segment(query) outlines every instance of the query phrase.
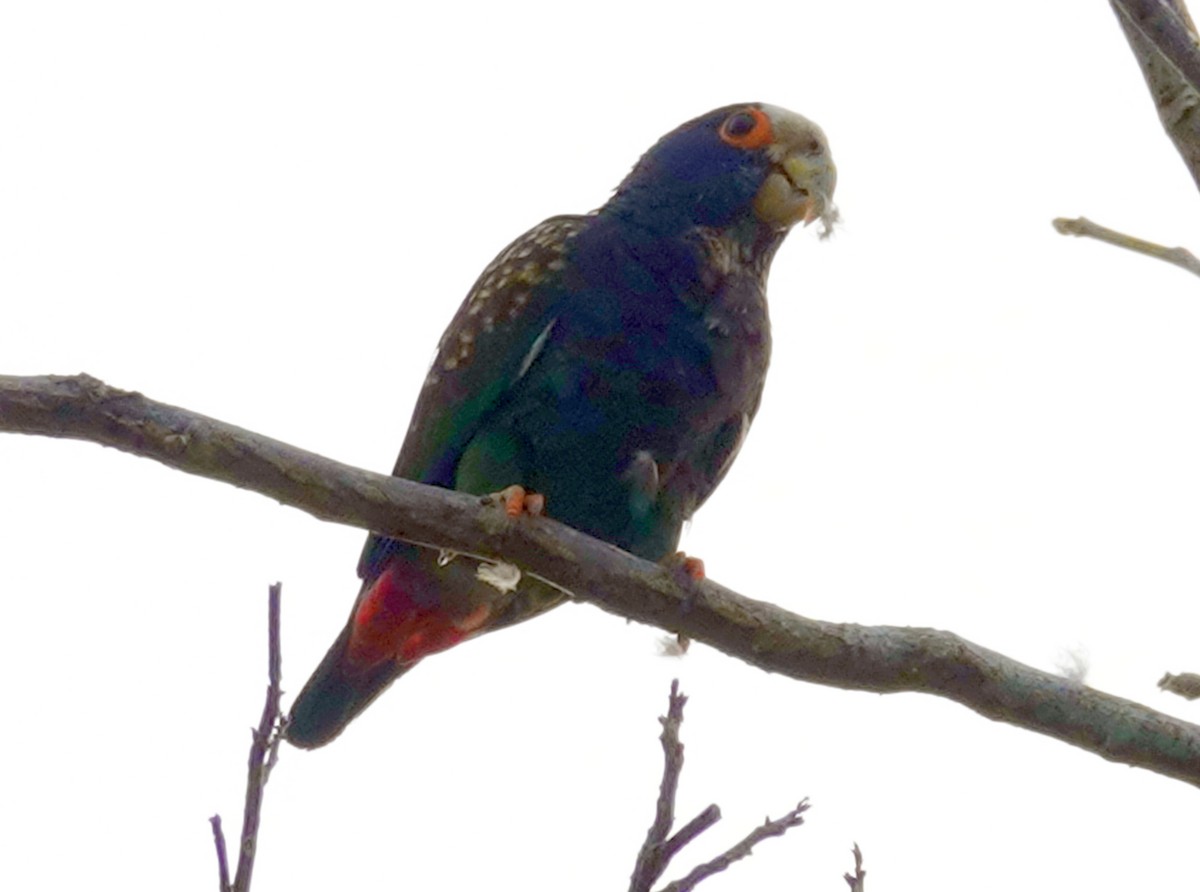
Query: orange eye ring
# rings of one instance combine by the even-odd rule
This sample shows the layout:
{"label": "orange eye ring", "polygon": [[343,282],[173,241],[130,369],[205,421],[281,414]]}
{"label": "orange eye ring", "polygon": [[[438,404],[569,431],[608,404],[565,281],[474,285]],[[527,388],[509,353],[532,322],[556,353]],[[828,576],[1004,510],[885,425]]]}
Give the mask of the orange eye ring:
{"label": "orange eye ring", "polygon": [[770,144],[773,139],[773,129],[769,117],[759,109],[751,107],[734,113],[724,120],[718,131],[719,137],[728,144],[743,149],[758,149]]}

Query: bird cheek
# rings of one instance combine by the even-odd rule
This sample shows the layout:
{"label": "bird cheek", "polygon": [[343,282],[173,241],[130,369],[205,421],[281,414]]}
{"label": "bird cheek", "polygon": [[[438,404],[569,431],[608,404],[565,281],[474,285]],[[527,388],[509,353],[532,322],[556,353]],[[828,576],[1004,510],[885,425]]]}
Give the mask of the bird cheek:
{"label": "bird cheek", "polygon": [[812,213],[813,218],[820,215],[820,210],[813,207],[815,203],[807,192],[797,191],[787,176],[780,172],[774,171],[769,174],[755,197],[754,204],[755,211],[759,218],[769,225],[781,229],[786,229],[806,218]]}

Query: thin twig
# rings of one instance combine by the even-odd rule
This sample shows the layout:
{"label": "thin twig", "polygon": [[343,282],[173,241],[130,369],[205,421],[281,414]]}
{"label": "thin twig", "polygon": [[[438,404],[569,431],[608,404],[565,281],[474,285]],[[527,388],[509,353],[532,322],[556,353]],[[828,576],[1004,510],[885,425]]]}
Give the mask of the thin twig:
{"label": "thin twig", "polygon": [[1186,672],[1178,674],[1172,674],[1168,671],[1158,683],[1158,687],[1163,690],[1177,695],[1189,700],[1200,699],[1200,674]]}
{"label": "thin twig", "polygon": [[209,819],[211,824],[218,863],[220,892],[231,892],[228,858],[225,839],[219,813]]}
{"label": "thin twig", "polygon": [[[674,809],[679,780],[683,764],[683,746],[678,736],[687,697],[679,692],[679,684],[676,678],[672,681],[667,715],[659,718],[663,728],[660,737],[664,755],[664,767],[656,809],[655,819],[639,852],[630,883],[630,892],[648,892],[669,864],[671,858],[688,840],[667,839],[674,822]],[[692,839],[721,817],[718,808],[711,806],[681,830],[680,835],[687,831],[688,839]],[[707,824],[698,826],[707,815]]]}
{"label": "thin twig", "polygon": [[253,742],[250,750],[240,851],[234,886],[235,892],[249,892],[255,858],[264,790],[270,770],[276,760],[279,743],[278,726],[280,715],[281,687],[280,607],[281,597],[281,583],[275,583],[269,589],[268,633],[269,643],[268,675],[269,681],[266,697],[258,728],[253,730]]}
{"label": "thin twig", "polygon": [[281,689],[281,637],[280,633],[281,583],[275,583],[269,587],[268,610],[268,685],[266,698],[258,727],[252,730],[253,740],[249,755],[241,837],[235,878],[231,887],[220,815],[211,818],[215,837],[223,892],[250,892],[265,785],[277,760],[281,737],[279,733]]}
{"label": "thin twig", "polygon": [[1071,219],[1058,217],[1051,222],[1054,227],[1060,234],[1088,237],[1174,264],[1200,277],[1200,261],[1189,251],[1181,247],[1170,248],[1104,227],[1084,217]]}
{"label": "thin twig", "polygon": [[857,843],[855,843],[852,850],[855,862],[855,871],[853,874],[849,873],[844,874],[844,878],[850,887],[850,892],[865,892],[865,880],[866,872],[863,868],[863,860],[861,851]]}
{"label": "thin twig", "polygon": [[663,843],[661,849],[664,864],[672,859],[678,852],[721,819],[721,813],[719,807],[715,804],[711,804]]}
{"label": "thin twig", "polygon": [[84,375],[69,377],[0,377],[0,430],[88,440],[150,458],[181,470],[251,489],[321,518],[456,552],[512,562],[523,572],[615,614],[687,636],[762,669],[815,683],[880,693],[916,691],[952,699],[987,717],[1055,738],[1117,762],[1138,766],[1200,787],[1200,726],[1023,664],[948,632],[924,628],[856,625],[815,620],[740,595],[709,580],[682,582],[677,575],[547,518],[526,517],[512,524],[474,497],[358,469],[206,417],[110,387]]}
{"label": "thin twig", "polygon": [[660,845],[666,838],[674,822],[674,804],[684,760],[684,749],[679,737],[679,732],[687,697],[679,692],[679,679],[673,679],[671,685],[667,715],[659,718],[663,729],[660,737],[664,758],[664,768],[656,810],[656,818],[648,833],[647,844]]}
{"label": "thin twig", "polygon": [[792,828],[803,824],[803,814],[810,807],[806,799],[801,801],[795,808],[776,820],[767,819],[764,824],[757,827],[741,841],[716,858],[695,868],[686,876],[663,887],[659,892],[689,892],[699,883],[710,876],[725,870],[733,863],[751,854],[754,846],[765,839],[782,835]]}
{"label": "thin twig", "polygon": [[[672,681],[667,715],[659,718],[663,729],[660,737],[664,755],[664,769],[657,802],[655,819],[639,852],[630,884],[630,892],[649,892],[677,853],[720,819],[721,813],[715,804],[709,806],[668,839],[674,820],[675,801],[683,765],[683,745],[678,737],[687,698],[679,692],[678,679]],[[809,806],[805,799],[795,809],[776,821],[768,820],[721,856],[695,868],[686,876],[663,887],[662,892],[686,892],[707,877],[724,870],[734,862],[750,854],[753,847],[763,839],[784,834],[790,828],[803,823],[802,814]]]}

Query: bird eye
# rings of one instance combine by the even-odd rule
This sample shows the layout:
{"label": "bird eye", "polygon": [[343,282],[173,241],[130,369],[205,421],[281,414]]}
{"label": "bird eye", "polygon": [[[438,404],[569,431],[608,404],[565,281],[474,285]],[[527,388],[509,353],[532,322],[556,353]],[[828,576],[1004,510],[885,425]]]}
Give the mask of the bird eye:
{"label": "bird eye", "polygon": [[718,132],[722,141],[739,148],[751,149],[763,147],[769,143],[773,137],[771,122],[765,113],[755,108],[749,108],[730,115],[722,124]]}
{"label": "bird eye", "polygon": [[725,121],[725,133],[732,137],[743,137],[750,133],[754,128],[756,124],[755,119],[748,113],[742,112],[734,115]]}

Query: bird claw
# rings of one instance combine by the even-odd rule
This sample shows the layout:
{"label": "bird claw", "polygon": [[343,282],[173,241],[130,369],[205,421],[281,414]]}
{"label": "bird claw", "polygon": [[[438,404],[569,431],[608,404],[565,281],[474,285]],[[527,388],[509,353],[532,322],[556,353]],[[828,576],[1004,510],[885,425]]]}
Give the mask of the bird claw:
{"label": "bird claw", "polygon": [[665,562],[668,566],[679,570],[690,579],[694,581],[700,581],[706,578],[705,566],[702,559],[689,556],[680,550],[668,557]]}
{"label": "bird claw", "polygon": [[498,503],[503,505],[507,516],[515,518],[524,514],[531,516],[539,516],[543,513],[545,505],[545,498],[542,494],[530,492],[520,485],[511,485],[496,493],[490,494],[487,498],[492,503]]}

